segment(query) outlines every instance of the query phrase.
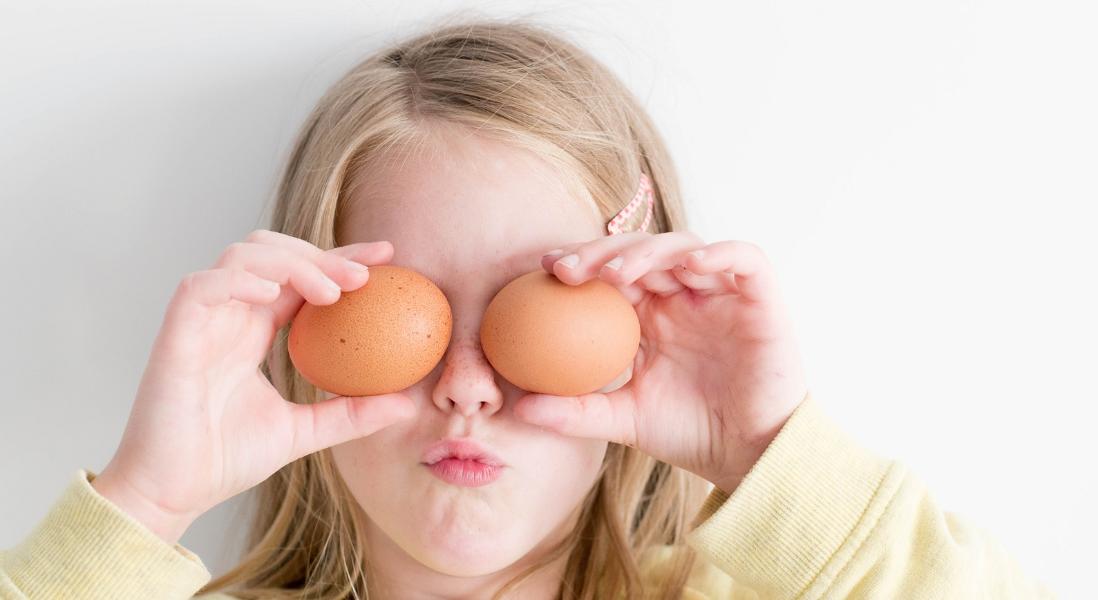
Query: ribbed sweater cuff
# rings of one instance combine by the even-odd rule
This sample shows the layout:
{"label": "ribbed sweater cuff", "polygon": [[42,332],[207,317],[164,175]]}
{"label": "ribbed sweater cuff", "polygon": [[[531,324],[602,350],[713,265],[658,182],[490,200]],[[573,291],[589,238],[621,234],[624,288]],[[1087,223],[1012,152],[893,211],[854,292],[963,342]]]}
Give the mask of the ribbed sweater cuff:
{"label": "ribbed sweater cuff", "polygon": [[796,598],[811,585],[826,585],[847,563],[876,522],[899,483],[903,468],[895,462],[876,456],[855,443],[826,416],[810,393],[787,421],[756,464],[730,496],[714,487],[693,521],[694,529],[686,536],[689,543],[735,579],[767,598]]}
{"label": "ribbed sweater cuff", "polygon": [[3,567],[14,584],[27,598],[135,599],[190,599],[212,576],[199,557],[179,544],[170,545],[98,493],[90,484],[95,474],[80,468],[62,495],[28,537],[3,556]]}

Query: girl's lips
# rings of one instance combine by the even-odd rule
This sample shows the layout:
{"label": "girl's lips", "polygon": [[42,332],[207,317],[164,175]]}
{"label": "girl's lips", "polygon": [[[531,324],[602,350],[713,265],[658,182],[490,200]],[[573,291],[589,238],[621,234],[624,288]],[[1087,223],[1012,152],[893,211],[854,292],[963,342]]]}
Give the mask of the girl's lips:
{"label": "girl's lips", "polygon": [[447,458],[426,466],[436,477],[450,484],[467,487],[478,487],[491,483],[500,477],[503,467],[479,462],[475,460],[454,458]]}
{"label": "girl's lips", "polygon": [[422,463],[429,466],[448,458],[455,458],[465,460],[473,460],[486,465],[500,467],[505,466],[500,458],[480,444],[468,438],[461,439],[453,438],[442,440],[429,447],[422,456]]}
{"label": "girl's lips", "polygon": [[423,454],[422,463],[438,478],[454,485],[476,487],[489,484],[499,478],[505,465],[496,455],[471,439],[445,439],[429,447]]}

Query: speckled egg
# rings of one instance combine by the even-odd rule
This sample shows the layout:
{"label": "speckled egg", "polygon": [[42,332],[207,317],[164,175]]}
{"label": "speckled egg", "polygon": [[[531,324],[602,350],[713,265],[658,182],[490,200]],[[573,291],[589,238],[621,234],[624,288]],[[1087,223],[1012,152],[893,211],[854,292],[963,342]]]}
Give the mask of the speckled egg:
{"label": "speckled egg", "polygon": [[612,285],[595,278],[578,285],[566,284],[545,270],[537,270],[514,279],[497,293],[487,307],[480,330],[481,345],[486,358],[501,375],[516,386],[530,392],[569,396],[593,392],[607,385],[624,372],[634,359],[639,347],[640,329],[638,316],[628,299]]}
{"label": "speckled egg", "polygon": [[430,373],[445,354],[452,332],[452,315],[450,305],[442,291],[426,277],[411,269],[393,265],[370,265],[367,283],[357,289],[344,293],[336,303],[322,306],[305,303],[293,319],[288,338],[288,351],[293,364],[306,380],[323,390],[342,396],[364,396],[391,393],[408,388]]}

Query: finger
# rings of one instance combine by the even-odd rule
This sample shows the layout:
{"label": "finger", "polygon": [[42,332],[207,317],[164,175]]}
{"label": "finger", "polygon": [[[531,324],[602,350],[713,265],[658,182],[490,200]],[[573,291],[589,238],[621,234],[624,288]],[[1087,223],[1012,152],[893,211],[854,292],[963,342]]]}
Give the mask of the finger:
{"label": "finger", "polygon": [[680,266],[665,272],[671,274],[686,287],[703,296],[707,295],[730,294],[735,295],[739,293],[734,280],[734,274],[730,271],[724,271],[702,275],[696,274],[685,267]]}
{"label": "finger", "polygon": [[209,307],[217,306],[235,300],[251,304],[268,304],[277,298],[281,289],[278,282],[265,279],[253,273],[240,269],[221,268],[194,272],[185,277],[179,285],[180,300]]}
{"label": "finger", "polygon": [[[215,264],[219,267],[228,267],[247,270],[260,276],[283,284],[290,283],[302,297],[314,304],[328,304],[338,299],[344,285],[350,287],[352,272],[346,260],[336,256],[321,253],[307,257],[283,247],[244,242],[234,242],[227,247]],[[361,272],[358,279],[366,279]],[[361,285],[365,281],[359,281],[355,284]]]}
{"label": "finger", "polygon": [[[392,258],[394,251],[392,244],[387,241],[357,243],[328,250],[323,253],[342,258],[336,259],[337,264],[341,260],[346,259],[347,264],[343,265],[350,273],[350,285],[341,286],[341,290],[351,291],[365,284],[369,277],[368,272],[360,277],[358,285],[354,283],[357,269],[352,262],[368,266],[388,263]],[[280,328],[289,322],[297,313],[305,299],[292,288],[284,288],[285,293],[271,306],[275,316],[276,327]],[[330,304],[326,302],[312,302],[319,305]],[[343,279],[341,283],[346,284],[349,280]],[[340,296],[336,296],[334,301],[338,300]]]}
{"label": "finger", "polygon": [[652,293],[639,282],[623,286],[614,285],[630,303],[631,305],[636,306]]}
{"label": "finger", "polygon": [[372,265],[388,263],[393,258],[394,248],[391,242],[383,240],[381,241],[355,243],[325,251],[326,253],[340,256],[346,259],[368,265]]}
{"label": "finger", "polygon": [[414,417],[417,411],[414,402],[404,394],[396,393],[384,395],[351,397],[338,396],[312,404],[301,404],[291,403],[291,417],[293,421],[294,438],[291,447],[292,460],[323,449],[371,434],[394,423]]}
{"label": "finger", "polygon": [[390,241],[384,240],[369,242],[357,242],[327,250],[322,250],[313,244],[302,239],[281,233],[263,229],[252,231],[243,242],[265,244],[285,248],[303,256],[316,258],[324,254],[332,254],[364,264],[379,264],[391,260],[394,249]]}
{"label": "finger", "polygon": [[322,251],[313,244],[302,239],[283,233],[265,229],[257,229],[248,234],[244,239],[245,242],[254,243],[259,243],[282,247],[296,252],[303,255],[312,255]]}
{"label": "finger", "polygon": [[733,284],[741,295],[746,299],[758,302],[767,302],[776,300],[778,296],[776,278],[769,261],[762,249],[748,242],[732,240],[711,243],[699,251],[687,254],[683,259],[688,269],[697,274],[711,274],[726,271],[733,273]]}
{"label": "finger", "polygon": [[261,259],[267,259],[256,265],[268,268],[277,263],[271,257],[283,262],[293,261],[313,264],[330,280],[338,286],[356,288],[365,283],[361,276],[367,271],[361,267],[391,259],[392,245],[388,242],[361,243],[325,251],[321,251],[307,242],[296,240],[311,249],[301,250],[294,244],[277,245],[249,242],[235,242],[229,245],[216,262],[216,266],[242,267],[251,270],[249,266]]}
{"label": "finger", "polygon": [[208,309],[226,304],[234,300],[255,305],[267,305],[276,300],[281,292],[281,287],[278,282],[267,280],[255,274],[239,269],[220,268],[194,272],[189,274],[182,279],[171,299],[165,314],[164,331],[169,335],[178,328],[185,329],[208,314]]}
{"label": "finger", "polygon": [[637,435],[635,404],[627,387],[607,394],[595,393],[572,397],[532,394],[519,398],[514,407],[514,415],[526,422],[568,436],[605,440],[636,447]]}
{"label": "finger", "polygon": [[687,252],[704,247],[705,243],[694,233],[687,231],[678,231],[658,234],[642,240],[621,250],[618,255],[604,264],[598,274],[601,279],[613,284],[629,284],[654,271],[669,270],[682,263]]}
{"label": "finger", "polygon": [[333,253],[348,259],[368,264],[390,260],[393,248],[391,243],[385,240],[370,242],[357,242],[327,250],[322,250],[315,245],[305,240],[289,235],[265,229],[256,229],[245,238],[243,242],[262,244],[280,247],[306,257],[316,258],[326,253]]}
{"label": "finger", "polygon": [[553,274],[566,283],[579,284],[596,276],[601,265],[615,256],[623,249],[640,240],[654,236],[646,232],[637,231],[607,236],[581,243],[563,246],[561,253],[543,256],[541,261],[543,269]]}
{"label": "finger", "polygon": [[685,289],[684,284],[676,278],[672,271],[664,270],[651,272],[641,277],[636,283],[648,291],[662,296],[666,296],[680,292]]}
{"label": "finger", "polygon": [[[361,242],[353,243],[327,250],[322,250],[308,241],[286,234],[264,229],[253,230],[243,242],[281,248],[314,261],[322,268],[328,278],[333,280],[343,289],[355,289],[364,284],[366,278],[360,274],[354,263],[365,265],[381,264],[389,262],[392,258],[394,249],[390,241]],[[298,290],[289,287],[273,308],[279,327],[288,322],[299,309],[304,299]],[[351,262],[344,263],[332,257],[341,257]],[[311,303],[322,304],[322,302],[310,299]]]}
{"label": "finger", "polygon": [[[237,242],[229,245],[218,260],[217,264],[243,269],[283,285],[290,284],[283,289],[284,293],[272,306],[277,328],[285,325],[300,308],[303,300],[315,305],[327,305],[338,301],[343,291],[350,291],[365,284],[369,276],[368,267],[359,261],[349,259],[334,251],[311,253],[306,257],[284,247],[257,243]],[[381,247],[370,249],[343,247],[342,253],[357,257],[370,259],[391,256],[391,245],[385,244],[389,248]]]}

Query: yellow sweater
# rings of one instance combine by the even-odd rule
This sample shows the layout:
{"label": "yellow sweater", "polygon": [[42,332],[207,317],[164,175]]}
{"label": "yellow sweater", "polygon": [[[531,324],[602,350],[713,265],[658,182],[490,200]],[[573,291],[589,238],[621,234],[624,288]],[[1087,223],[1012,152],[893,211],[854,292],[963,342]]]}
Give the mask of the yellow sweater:
{"label": "yellow sweater", "polygon": [[[938,508],[922,483],[901,464],[869,453],[845,435],[810,396],[798,408],[731,497],[714,488],[697,515],[687,542],[702,554],[683,593],[684,600],[776,598],[957,599],[1052,598],[1050,590],[1027,577],[991,536]],[[0,599],[189,599],[212,577],[200,558],[179,544],[171,546],[102,497],[88,484],[95,475],[81,468],[41,522],[18,546],[0,555]],[[663,545],[642,556],[645,576],[656,580],[662,576],[660,566],[677,548]],[[206,594],[202,600],[231,600],[228,594]]]}

